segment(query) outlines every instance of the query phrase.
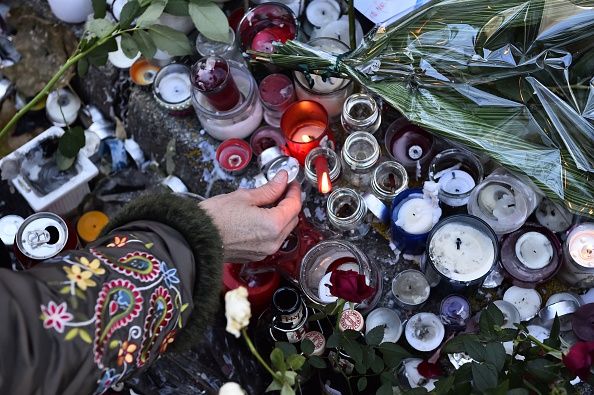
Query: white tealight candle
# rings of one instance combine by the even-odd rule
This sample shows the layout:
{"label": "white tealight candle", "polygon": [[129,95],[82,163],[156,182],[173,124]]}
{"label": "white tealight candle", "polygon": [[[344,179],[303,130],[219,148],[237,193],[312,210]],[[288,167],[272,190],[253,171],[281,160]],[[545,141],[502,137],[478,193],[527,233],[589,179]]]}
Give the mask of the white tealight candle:
{"label": "white tealight candle", "polygon": [[545,304],[547,306],[560,302],[565,301],[575,302],[579,307],[583,304],[590,303],[594,302],[594,298],[590,301],[586,300],[582,294],[582,298],[575,294],[570,292],[561,292],[552,295],[548,298]]}
{"label": "white tealight candle", "polygon": [[571,256],[576,263],[582,266],[590,268],[594,268],[594,224],[582,224],[583,230],[570,235],[570,239],[568,241],[568,249]]}
{"label": "white tealight candle", "polygon": [[520,314],[521,321],[526,321],[531,319],[539,312],[542,302],[540,295],[536,290],[512,286],[504,293],[503,300],[507,301],[514,305]]}
{"label": "white tealight candle", "polygon": [[550,263],[553,257],[554,253],[553,247],[549,239],[542,233],[532,231],[524,233],[517,241],[515,247],[515,252],[518,259],[523,265],[530,269],[535,270],[544,268]]}
{"label": "white tealight candle", "polygon": [[[339,19],[324,26],[319,29],[314,29],[311,35],[311,38],[326,37],[334,38],[339,40],[348,45],[350,44],[349,26],[348,17],[345,15]],[[360,24],[357,20],[355,23],[355,29],[356,43],[358,44],[362,41],[363,35],[363,31]]]}
{"label": "white tealight candle", "polygon": [[405,336],[409,344],[415,349],[419,351],[426,352],[436,349],[443,341],[445,333],[445,329],[439,317],[438,318],[435,314],[422,312],[415,315],[407,322],[405,330]]}
{"label": "white tealight candle", "polygon": [[66,89],[58,89],[58,90],[51,92],[46,99],[46,112],[51,122],[58,126],[66,126],[72,124],[78,117],[78,113],[81,107],[81,100],[72,92]]}
{"label": "white tealight candle", "polygon": [[171,73],[164,76],[160,80],[157,88],[158,92],[163,100],[170,103],[178,103],[187,100],[191,94],[191,85],[189,75],[185,73]]}
{"label": "white tealight candle", "polygon": [[440,227],[432,236],[429,246],[429,255],[437,270],[446,277],[456,281],[467,282],[479,279],[487,274],[492,268],[495,257],[495,247],[492,240],[482,231],[467,224],[456,222],[450,222]]}
{"label": "white tealight candle", "polygon": [[415,307],[421,305],[429,298],[430,292],[430,286],[425,276],[419,270],[405,270],[397,275],[392,282],[392,291],[397,300],[398,303],[407,307]]}
{"label": "white tealight candle", "polygon": [[415,195],[413,194],[411,199],[404,202],[399,209],[396,224],[406,232],[412,234],[423,234],[429,232],[435,224],[434,219],[434,206],[430,200],[425,198],[420,194]]}
{"label": "white tealight candle", "polygon": [[313,0],[307,5],[306,12],[307,21],[312,25],[319,28],[327,25],[339,19],[341,12],[340,5],[334,0]]}
{"label": "white tealight candle", "polygon": [[385,326],[384,336],[382,342],[397,342],[401,336],[402,332],[402,323],[397,313],[393,310],[386,308],[377,308],[368,315],[365,322],[366,334],[370,332],[374,328],[381,325]]}
{"label": "white tealight candle", "polygon": [[502,328],[516,329],[516,324],[520,324],[521,320],[520,314],[517,308],[511,303],[507,301],[503,300],[497,300],[493,302],[497,308],[501,311],[504,317],[504,322]]}
{"label": "white tealight candle", "polygon": [[454,170],[443,173],[439,179],[440,190],[449,195],[440,195],[440,200],[446,204],[455,207],[462,206],[468,202],[468,196],[462,199],[456,198],[455,195],[463,195],[468,193],[474,188],[476,184],[472,176],[468,173],[462,170]]}
{"label": "white tealight candle", "polygon": [[321,301],[326,304],[332,303],[336,301],[337,297],[333,296],[330,292],[329,284],[331,285],[330,279],[332,272],[327,273],[321,278],[318,289],[318,295]]}

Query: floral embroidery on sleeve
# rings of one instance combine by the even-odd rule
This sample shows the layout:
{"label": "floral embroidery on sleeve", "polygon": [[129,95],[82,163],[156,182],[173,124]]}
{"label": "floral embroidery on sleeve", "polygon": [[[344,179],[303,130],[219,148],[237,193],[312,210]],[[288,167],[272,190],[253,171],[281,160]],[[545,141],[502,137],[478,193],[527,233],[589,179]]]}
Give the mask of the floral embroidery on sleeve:
{"label": "floral embroidery on sleeve", "polygon": [[45,329],[49,329],[54,328],[58,333],[63,333],[65,327],[68,322],[72,321],[73,315],[67,312],[67,306],[66,302],[63,302],[58,305],[53,301],[49,301],[47,306],[41,305],[43,325]]}
{"label": "floral embroidery on sleeve", "polygon": [[115,236],[112,242],[106,245],[106,247],[115,248],[119,248],[123,247],[127,244],[128,240],[129,239],[125,236]]}
{"label": "floral embroidery on sleeve", "polygon": [[95,281],[91,279],[93,272],[85,270],[84,271],[78,266],[72,266],[70,267],[66,266],[62,268],[66,273],[69,280],[75,283],[77,287],[84,291],[89,287],[93,287],[97,285]]}

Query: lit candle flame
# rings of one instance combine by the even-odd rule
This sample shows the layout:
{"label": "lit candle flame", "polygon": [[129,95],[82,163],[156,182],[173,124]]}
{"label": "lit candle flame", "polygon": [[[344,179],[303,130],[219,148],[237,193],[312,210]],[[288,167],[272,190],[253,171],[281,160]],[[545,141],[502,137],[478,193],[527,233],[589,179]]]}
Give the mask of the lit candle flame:
{"label": "lit candle flame", "polygon": [[310,142],[314,140],[314,138],[308,135],[302,135],[302,142],[306,143]]}
{"label": "lit candle flame", "polygon": [[329,167],[328,162],[325,156],[320,156],[315,159],[314,164],[317,179],[318,183],[318,188],[319,192],[324,194],[329,193],[332,189],[332,185],[331,180],[329,174]]}
{"label": "lit candle flame", "polygon": [[325,194],[329,193],[332,189],[332,184],[329,176],[327,172],[323,172],[321,179],[320,178],[319,192]]}

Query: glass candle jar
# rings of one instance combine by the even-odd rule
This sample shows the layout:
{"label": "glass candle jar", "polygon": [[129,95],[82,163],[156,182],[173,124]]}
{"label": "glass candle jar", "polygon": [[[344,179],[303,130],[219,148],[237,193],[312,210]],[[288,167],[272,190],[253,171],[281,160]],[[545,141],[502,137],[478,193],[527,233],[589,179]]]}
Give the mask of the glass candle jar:
{"label": "glass candle jar", "polygon": [[298,101],[290,105],[284,113],[281,119],[281,129],[287,142],[287,147],[292,156],[296,158],[300,164],[304,164],[307,154],[313,149],[319,146],[323,146],[329,143],[330,136],[329,131],[329,122],[328,115],[324,107],[320,104],[314,101],[305,100],[303,101]]}
{"label": "glass candle jar", "polygon": [[269,75],[262,80],[259,87],[260,98],[264,108],[264,118],[265,122],[274,127],[280,127],[281,118],[284,112],[295,100],[295,92],[292,80],[283,74],[276,73]]}
{"label": "glass candle jar", "polygon": [[434,350],[441,344],[445,336],[445,329],[440,319],[435,314],[423,312],[414,315],[407,323],[405,329],[405,336],[408,343],[417,351],[426,352]]}
{"label": "glass candle jar", "polygon": [[233,78],[242,98],[241,102],[233,108],[227,111],[220,111],[213,107],[205,95],[198,89],[194,88],[192,91],[192,101],[198,117],[202,126],[210,136],[218,140],[224,140],[228,138],[245,138],[250,135],[253,131],[259,127],[262,120],[262,107],[258,95],[256,82],[251,74],[247,69],[245,65],[232,61],[228,61],[229,71]]}
{"label": "glass candle jar", "polygon": [[396,311],[388,308],[381,307],[375,309],[369,313],[365,320],[365,329],[366,335],[374,328],[378,326],[385,326],[382,342],[388,342],[397,343],[402,334],[403,328],[402,322]]}
{"label": "glass candle jar", "polygon": [[373,173],[371,181],[371,186],[373,194],[385,203],[389,205],[397,195],[408,187],[408,176],[405,168],[400,163],[393,161],[386,161],[377,166]]}
{"label": "glass candle jar", "polygon": [[306,0],[251,0],[252,3],[257,4],[261,4],[273,2],[282,4],[286,6],[291,9],[294,14],[298,17],[302,14],[305,8],[304,4]]}
{"label": "glass candle jar", "polygon": [[203,56],[215,56],[223,58],[227,60],[243,61],[243,59],[237,45],[235,33],[232,28],[229,28],[228,37],[224,42],[212,40],[208,38],[199,32],[196,38],[195,44],[198,53]]}
{"label": "glass candle jar", "polygon": [[541,202],[535,212],[535,216],[538,222],[542,225],[554,232],[564,232],[570,227],[573,221],[573,214],[561,205],[546,198],[541,201]]}
{"label": "glass candle jar", "polygon": [[563,247],[564,264],[562,269],[559,274],[562,279],[571,285],[582,288],[589,288],[594,287],[594,222],[586,222],[571,228]]}
{"label": "glass candle jar", "polygon": [[[333,183],[337,180],[340,175],[341,169],[341,164],[336,152],[328,148],[322,147],[318,147],[310,151],[306,158],[304,169],[305,169],[305,177],[313,186],[317,188],[320,193],[327,193],[331,192]],[[327,174],[328,180],[323,180],[324,174],[320,174],[320,177],[317,176],[321,169],[316,165],[321,157],[324,158],[327,164]]]}
{"label": "glass candle jar", "polygon": [[399,250],[405,253],[412,254],[422,254],[425,250],[425,244],[430,231],[437,222],[441,214],[441,210],[433,204],[431,200],[424,197],[423,190],[417,188],[415,189],[407,189],[397,195],[392,203],[391,232],[391,237],[393,242]]}
{"label": "glass candle jar", "polygon": [[343,173],[346,180],[354,186],[364,190],[368,189],[371,183],[372,171],[379,159],[380,155],[380,147],[377,141],[373,135],[367,132],[354,132],[347,137],[343,146],[342,151]]}
{"label": "glass candle jar", "polygon": [[463,328],[471,315],[471,310],[469,301],[464,297],[460,295],[456,295],[452,294],[443,299],[440,306],[440,317],[443,324],[449,327],[458,328]]}
{"label": "glass candle jar", "polygon": [[422,272],[413,269],[409,269],[401,272],[396,275],[392,282],[392,292],[398,305],[406,309],[413,310],[422,306],[427,300],[430,294],[430,287],[426,278]]}
{"label": "glass candle jar", "polygon": [[248,10],[239,23],[237,30],[239,38],[239,44],[242,51],[252,50],[270,53],[274,51],[273,42],[279,42],[284,43],[297,37],[298,29],[298,22],[295,15],[291,9],[284,5],[279,3],[265,3]]}
{"label": "glass candle jar", "polygon": [[[321,76],[313,74],[310,75],[313,85],[311,85],[305,75],[301,72],[295,71],[294,76],[296,93],[299,100],[312,100],[318,102],[324,106],[330,118],[336,118],[341,115],[345,101],[353,90],[353,84],[351,80],[347,79],[332,77],[324,78]],[[320,48],[333,54],[338,55],[349,51],[349,47],[340,41],[332,38],[322,37],[309,41],[308,45],[316,48]]]}
{"label": "glass candle jar", "polygon": [[512,279],[513,284],[527,288],[533,288],[537,285],[549,280],[556,274],[560,267],[562,251],[561,244],[553,232],[543,227],[531,225],[527,225],[514,232],[503,237],[501,241],[501,262],[506,271]]}
{"label": "glass candle jar", "polygon": [[343,235],[342,236],[352,240],[361,238],[367,234],[370,229],[370,224],[368,220],[367,207],[365,202],[360,194],[354,190],[349,188],[338,188],[331,193],[327,201],[327,212],[328,220],[332,228]]}
{"label": "glass candle jar", "polygon": [[351,133],[359,131],[374,134],[380,127],[382,118],[380,109],[375,99],[370,95],[362,93],[357,93],[350,95],[344,103],[341,115],[341,122],[344,129],[347,133]]}
{"label": "glass candle jar", "polygon": [[437,154],[429,165],[429,180],[439,183],[439,199],[443,206],[448,206],[452,208],[464,207],[468,202],[471,192],[483,179],[484,174],[482,165],[476,156],[470,152],[456,148],[443,151]]}
{"label": "glass candle jar", "polygon": [[305,296],[314,304],[323,305],[334,302],[336,298],[329,294],[327,285],[333,270],[354,270],[365,275],[369,286],[375,288],[375,294],[358,305],[357,309],[363,313],[372,310],[377,303],[382,294],[382,280],[380,272],[374,262],[370,260],[360,249],[350,242],[339,240],[326,240],[317,244],[306,253],[302,261],[299,276],[299,284]]}
{"label": "glass candle jar", "polygon": [[192,66],[191,73],[191,79],[193,87],[200,92],[210,105],[217,111],[229,111],[239,104],[242,98],[226,60],[217,56],[210,55],[199,60]]}
{"label": "glass candle jar", "polygon": [[258,156],[264,151],[269,148],[274,147],[283,147],[286,143],[284,137],[279,129],[273,127],[267,126],[262,126],[255,131],[252,135],[250,139],[250,145],[253,151],[254,155]]}
{"label": "glass candle jar", "polygon": [[153,83],[160,68],[156,65],[151,64],[147,59],[141,58],[134,62],[134,64],[130,67],[129,72],[131,80],[137,85],[141,86],[145,86],[149,85]]}
{"label": "glass candle jar", "polygon": [[438,273],[441,278],[440,284],[446,284],[455,289],[481,284],[498,260],[499,246],[497,236],[485,222],[475,217],[468,215],[454,215],[439,222],[433,229],[428,237],[426,253],[427,267]]}
{"label": "glass candle jar", "polygon": [[216,150],[216,159],[223,170],[232,173],[241,174],[247,169],[252,157],[252,151],[250,145],[242,139],[233,138],[223,141]]}
{"label": "glass candle jar", "polygon": [[413,184],[418,184],[424,180],[426,176],[429,164],[434,154],[434,140],[432,135],[423,129],[410,123],[406,118],[402,117],[393,122],[386,131],[385,138],[385,146],[387,151],[393,159],[402,164],[406,169],[409,175],[409,182]]}
{"label": "glass candle jar", "polygon": [[153,94],[158,104],[171,113],[179,115],[186,114],[188,109],[190,109],[192,104],[192,88],[190,78],[190,69],[186,66],[182,64],[172,63],[160,69],[155,78],[153,85]]}

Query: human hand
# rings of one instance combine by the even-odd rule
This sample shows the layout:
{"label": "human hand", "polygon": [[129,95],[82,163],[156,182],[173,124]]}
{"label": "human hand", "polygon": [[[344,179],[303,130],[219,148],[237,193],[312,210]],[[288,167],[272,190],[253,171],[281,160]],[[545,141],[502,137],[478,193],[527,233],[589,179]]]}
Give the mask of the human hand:
{"label": "human hand", "polygon": [[[201,202],[199,206],[204,209],[211,218],[221,234],[224,247],[224,257],[226,262],[243,263],[258,261],[278,251],[285,240],[298,223],[298,215],[301,209],[301,192],[299,184],[294,182],[287,186],[288,174],[284,171],[280,171],[270,182],[259,188],[253,189],[240,189],[231,193],[212,197]],[[272,208],[262,208],[273,204]],[[284,193],[286,195],[279,202]]]}

